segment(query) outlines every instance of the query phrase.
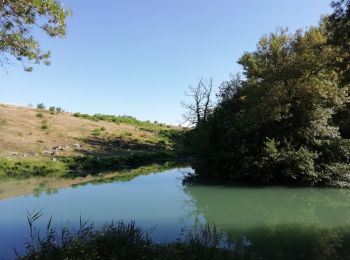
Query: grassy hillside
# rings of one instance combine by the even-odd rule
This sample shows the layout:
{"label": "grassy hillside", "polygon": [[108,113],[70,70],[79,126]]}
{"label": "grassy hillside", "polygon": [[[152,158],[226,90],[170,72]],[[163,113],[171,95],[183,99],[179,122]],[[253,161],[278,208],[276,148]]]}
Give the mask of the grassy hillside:
{"label": "grassy hillside", "polygon": [[169,158],[175,158],[181,149],[180,145],[183,129],[178,127],[138,120],[132,117],[103,115],[99,114],[93,115],[79,114],[81,113],[52,112],[48,110],[0,104],[0,176],[5,175],[11,176],[24,175],[38,175],[57,172],[78,171],[89,171],[110,168],[130,167],[139,164]]}

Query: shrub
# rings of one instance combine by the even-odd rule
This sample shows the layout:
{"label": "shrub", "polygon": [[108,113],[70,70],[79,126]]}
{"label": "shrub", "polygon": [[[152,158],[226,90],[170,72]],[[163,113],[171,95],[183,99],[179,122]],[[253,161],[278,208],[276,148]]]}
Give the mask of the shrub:
{"label": "shrub", "polygon": [[42,161],[30,160],[10,160],[0,159],[0,176],[15,177],[21,177],[42,176],[46,176],[55,173],[62,172],[66,170],[66,166],[62,162],[56,161],[57,162],[46,160]]}
{"label": "shrub", "polygon": [[37,104],[37,109],[45,109],[45,107],[44,103],[41,103]]}
{"label": "shrub", "polygon": [[101,128],[96,128],[92,131],[92,135],[95,136],[99,136],[101,133]]}
{"label": "shrub", "polygon": [[43,118],[44,117],[43,113],[40,112],[35,115],[39,118]]}
{"label": "shrub", "polygon": [[45,119],[43,119],[42,122],[42,126],[40,127],[44,130],[47,130],[49,128],[48,121]]}

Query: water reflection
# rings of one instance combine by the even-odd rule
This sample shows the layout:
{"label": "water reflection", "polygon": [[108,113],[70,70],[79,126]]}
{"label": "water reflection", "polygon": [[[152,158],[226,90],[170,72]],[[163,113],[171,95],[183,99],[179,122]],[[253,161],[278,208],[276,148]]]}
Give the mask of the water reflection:
{"label": "water reflection", "polygon": [[[0,200],[0,259],[11,254],[13,245],[19,250],[29,232],[25,217],[26,210],[44,209],[45,216],[37,225],[45,227],[49,218],[53,216],[58,228],[66,223],[74,225],[81,215],[94,221],[95,226],[113,220],[136,221],[137,225],[145,229],[157,227],[151,235],[156,242],[173,241],[185,230],[193,229],[204,223],[214,223],[228,241],[223,246],[231,245],[238,259],[350,259],[350,190],[346,189],[295,188],[275,187],[253,188],[231,187],[220,185],[190,184],[182,185],[181,177],[191,169],[171,169],[161,174],[151,174],[123,182],[116,181],[112,178],[94,180],[94,182],[63,189],[53,187],[45,184],[39,185],[36,191],[30,195],[14,197]],[[29,183],[22,183],[23,187]]]}
{"label": "water reflection", "polygon": [[249,188],[218,186],[211,186],[203,185],[186,185],[184,189],[191,197],[196,206],[192,213],[193,218],[204,217],[208,223],[214,223],[221,232],[225,233],[228,240],[234,247],[237,259],[350,259],[350,190],[344,189],[267,187],[263,188]]}

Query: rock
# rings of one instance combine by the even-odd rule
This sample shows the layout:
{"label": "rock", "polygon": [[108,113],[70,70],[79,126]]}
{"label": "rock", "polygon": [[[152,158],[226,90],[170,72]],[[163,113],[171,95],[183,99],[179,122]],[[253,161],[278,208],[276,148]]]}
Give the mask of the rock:
{"label": "rock", "polygon": [[58,155],[60,150],[62,150],[64,149],[60,146],[56,146],[54,147],[43,151],[42,154],[54,155]]}
{"label": "rock", "polygon": [[83,146],[77,143],[75,144],[73,144],[75,150],[82,150],[83,148]]}
{"label": "rock", "polygon": [[64,149],[60,146],[56,146],[50,149],[53,150],[57,150],[55,151],[59,150],[63,150]]}

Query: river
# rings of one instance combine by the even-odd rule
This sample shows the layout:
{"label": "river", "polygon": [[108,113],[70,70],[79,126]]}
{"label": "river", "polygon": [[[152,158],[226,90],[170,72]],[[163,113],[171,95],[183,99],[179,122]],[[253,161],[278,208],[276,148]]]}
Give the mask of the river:
{"label": "river", "polygon": [[135,221],[137,225],[150,232],[152,239],[157,242],[168,242],[181,238],[181,234],[201,224],[209,223],[214,224],[225,236],[226,245],[230,244],[239,255],[250,254],[265,259],[333,259],[350,259],[350,189],[320,188],[259,187],[247,187],[201,184],[183,184],[182,179],[187,173],[192,172],[192,168],[177,168],[159,173],[153,173],[135,178],[129,181],[109,181],[70,186],[54,190],[38,190],[30,194],[0,198],[0,255],[5,259],[13,257],[13,247],[23,253],[23,246],[29,235],[29,228],[26,219],[26,212],[42,211],[44,215],[36,222],[35,227],[43,229],[52,215],[54,225],[58,229],[65,225],[73,226],[78,224],[80,217],[92,221],[96,227],[112,220]]}

